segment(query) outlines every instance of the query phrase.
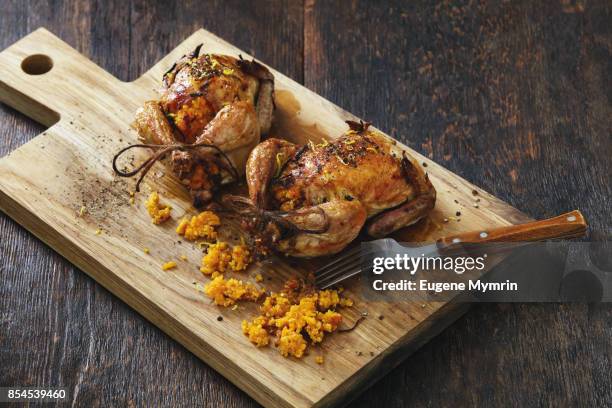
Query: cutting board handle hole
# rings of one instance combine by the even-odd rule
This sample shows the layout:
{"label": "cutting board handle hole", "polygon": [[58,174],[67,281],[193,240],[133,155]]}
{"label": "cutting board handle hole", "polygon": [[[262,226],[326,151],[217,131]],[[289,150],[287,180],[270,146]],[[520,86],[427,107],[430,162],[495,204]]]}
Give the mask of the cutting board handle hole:
{"label": "cutting board handle hole", "polygon": [[36,54],[26,57],[22,62],[21,67],[24,72],[30,75],[41,75],[46,73],[52,69],[53,65],[53,60],[49,56],[42,54]]}

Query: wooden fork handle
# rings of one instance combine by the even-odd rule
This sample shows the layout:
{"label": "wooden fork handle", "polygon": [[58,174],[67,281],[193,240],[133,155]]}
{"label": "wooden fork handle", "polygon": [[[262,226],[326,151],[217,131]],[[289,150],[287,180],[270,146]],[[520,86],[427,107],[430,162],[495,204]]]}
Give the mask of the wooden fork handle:
{"label": "wooden fork handle", "polygon": [[552,218],[523,224],[484,230],[468,232],[441,238],[437,242],[438,246],[444,247],[459,243],[479,243],[502,242],[520,242],[539,241],[556,238],[573,238],[582,236],[585,234],[587,226],[586,221],[580,211],[575,210],[568,213]]}

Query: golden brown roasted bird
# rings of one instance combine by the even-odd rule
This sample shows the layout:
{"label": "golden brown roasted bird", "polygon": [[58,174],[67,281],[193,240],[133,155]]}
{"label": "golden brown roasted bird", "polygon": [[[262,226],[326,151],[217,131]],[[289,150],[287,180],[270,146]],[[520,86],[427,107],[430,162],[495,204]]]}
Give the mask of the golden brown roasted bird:
{"label": "golden brown roasted bird", "polygon": [[[132,145],[118,153],[113,163],[116,172],[123,176],[132,176],[141,172],[136,188],[146,173],[156,161],[171,153],[171,167],[183,183],[189,188],[197,207],[210,201],[215,191],[222,185],[236,180],[244,174],[245,163],[251,150],[269,130],[274,107],[273,96],[274,83],[272,74],[259,63],[222,55],[199,54],[201,45],[191,53],[183,57],[164,74],[160,99],[146,102],[138,111],[133,125],[144,145]],[[134,147],[148,147],[157,150],[146,162],[132,171],[124,172],[117,169],[116,160],[119,154]]]}
{"label": "golden brown roasted bird", "polygon": [[302,257],[311,257],[336,253],[355,239],[362,228],[367,222],[367,232],[374,237],[382,237],[400,228],[413,224],[428,214],[435,204],[436,192],[421,166],[392,141],[378,132],[368,129],[368,124],[349,122],[350,130],[335,141],[299,146],[284,140],[270,138],[253,149],[247,162],[246,173],[251,205],[257,209],[251,212],[258,215],[251,226],[260,230],[274,249],[288,255]]}

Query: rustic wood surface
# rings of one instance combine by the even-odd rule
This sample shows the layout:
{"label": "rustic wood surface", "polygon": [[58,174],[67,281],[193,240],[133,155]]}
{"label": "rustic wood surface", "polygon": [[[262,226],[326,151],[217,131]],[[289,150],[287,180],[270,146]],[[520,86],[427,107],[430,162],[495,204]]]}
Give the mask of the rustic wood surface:
{"label": "rustic wood surface", "polygon": [[[533,5],[529,3],[463,5],[395,4],[383,7],[368,3],[245,4],[228,2],[178,5],[120,2],[112,6],[103,4],[16,1],[5,5],[0,17],[0,48],[6,47],[42,24],[114,75],[127,81],[138,76],[199,26],[204,27],[253,54],[346,109],[367,120],[538,219],[572,209],[577,202],[595,232],[610,232],[610,96],[611,6],[604,2]],[[1,385],[61,385],[70,388],[78,405],[141,405],[145,403],[172,405],[248,406],[256,403],[2,214],[1,221],[0,345]],[[574,403],[604,405],[612,399],[610,371],[612,309],[605,305],[480,305],[353,402],[357,407],[381,403],[389,406],[506,403],[529,405]],[[6,107],[1,107],[0,153],[5,154],[40,132],[43,128]]]}
{"label": "rustic wood surface", "polygon": [[[193,214],[192,202],[182,184],[159,163],[144,183],[142,194],[134,195],[135,205],[130,205],[128,192],[134,184],[114,175],[110,163],[118,150],[137,141],[135,132],[126,130],[138,107],[156,95],[159,79],[176,60],[203,43],[202,51],[239,56],[248,54],[201,28],[136,80],[124,83],[108,73],[42,27],[0,52],[0,100],[39,122],[53,126],[29,142],[0,159],[0,209],[47,244],[259,402],[269,407],[338,405],[399,364],[410,353],[446,328],[466,309],[464,305],[435,302],[370,302],[362,295],[357,278],[344,283],[345,292],[356,304],[343,312],[346,327],[354,324],[361,311],[371,315],[353,331],[334,336],[299,363],[291,363],[271,347],[256,351],[239,329],[242,319],[252,319],[256,306],[243,302],[237,310],[217,308],[195,288],[210,281],[198,271],[202,254],[197,245],[176,238],[173,225],[186,214]],[[429,178],[437,191],[436,205],[425,220],[396,234],[402,239],[430,242],[448,235],[487,230],[494,238],[498,227],[506,228],[527,216],[425,157],[398,143],[427,168]],[[354,116],[271,68],[275,80],[276,108],[271,135],[281,135],[295,143],[320,142],[320,137],[335,138],[347,131],[346,119]],[[277,257],[271,263],[257,263],[237,277],[255,282],[254,274],[262,273],[266,289],[278,291],[287,279],[314,271],[324,260],[290,260]],[[172,208],[174,221],[156,227],[142,205],[149,191],[157,191]],[[584,233],[586,226],[578,210],[573,221],[566,221],[571,230]],[[159,266],[182,255],[187,257],[176,269],[165,273]],[[219,232],[222,240],[232,239],[231,222],[223,222]],[[570,231],[550,227],[541,239],[564,236]],[[54,63],[44,75],[28,75],[33,70],[41,73],[46,60]],[[524,240],[530,236],[529,223],[512,227],[525,231]],[[444,224],[443,218],[460,211],[462,216]],[[319,365],[314,361],[317,353],[323,355],[327,364]],[[474,190],[481,200],[478,208],[474,207]],[[534,223],[550,225],[553,218]]]}

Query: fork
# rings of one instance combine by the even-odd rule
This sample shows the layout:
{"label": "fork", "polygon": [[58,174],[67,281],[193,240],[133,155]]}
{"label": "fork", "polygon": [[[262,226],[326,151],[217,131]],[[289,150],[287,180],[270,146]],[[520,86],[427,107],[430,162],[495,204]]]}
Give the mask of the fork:
{"label": "fork", "polygon": [[523,224],[467,232],[440,238],[432,245],[416,247],[412,249],[399,243],[395,239],[387,238],[371,241],[366,252],[362,251],[361,245],[356,245],[329,263],[318,269],[315,273],[316,286],[321,289],[326,289],[361,273],[370,270],[371,268],[362,269],[361,261],[364,255],[369,255],[378,250],[384,249],[399,253],[400,252],[416,257],[423,253],[427,253],[431,257],[439,256],[439,251],[454,246],[465,243],[470,244],[500,242],[531,242],[559,238],[574,238],[584,236],[588,224],[578,209],[555,217]]}

